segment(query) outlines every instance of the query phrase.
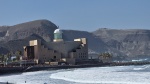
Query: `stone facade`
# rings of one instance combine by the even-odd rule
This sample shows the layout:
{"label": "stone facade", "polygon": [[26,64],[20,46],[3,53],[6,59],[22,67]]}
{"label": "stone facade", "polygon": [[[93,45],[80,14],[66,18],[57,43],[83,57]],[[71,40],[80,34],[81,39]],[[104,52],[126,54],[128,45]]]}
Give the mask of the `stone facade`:
{"label": "stone facade", "polygon": [[54,36],[55,34],[54,40],[53,42],[41,43],[41,40],[32,40],[28,43],[31,45],[27,46],[24,46],[24,55],[27,59],[31,59],[35,61],[37,61],[37,63],[54,62],[64,62],[70,64],[75,64],[80,63],[84,61],[87,61],[88,59],[88,45],[87,40],[86,38],[82,38],[74,39],[74,41],[64,41],[62,38],[62,32],[58,29],[57,28],[55,32],[54,30]]}

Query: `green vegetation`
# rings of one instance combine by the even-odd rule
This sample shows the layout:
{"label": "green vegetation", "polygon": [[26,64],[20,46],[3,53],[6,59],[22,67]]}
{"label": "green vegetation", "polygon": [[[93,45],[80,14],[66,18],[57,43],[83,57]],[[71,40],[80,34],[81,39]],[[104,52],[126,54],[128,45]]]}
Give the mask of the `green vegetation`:
{"label": "green vegetation", "polygon": [[17,51],[15,52],[16,58],[16,60],[19,61],[22,53],[21,51]]}
{"label": "green vegetation", "polygon": [[101,53],[99,56],[100,59],[104,62],[111,62],[113,56],[111,55],[113,54],[107,53]]}
{"label": "green vegetation", "polygon": [[[12,52],[10,52],[4,55],[5,54],[0,54],[0,63],[11,62],[16,62],[20,61],[20,58],[22,54],[22,52],[18,50],[18,51],[15,52],[15,54]],[[12,59],[11,59],[13,55],[14,56],[16,56]]]}
{"label": "green vegetation", "polygon": [[105,59],[109,58],[112,58],[112,54],[108,53],[102,53],[98,56],[105,58]]}
{"label": "green vegetation", "polygon": [[0,62],[3,62],[4,60],[4,55],[2,54],[0,54]]}

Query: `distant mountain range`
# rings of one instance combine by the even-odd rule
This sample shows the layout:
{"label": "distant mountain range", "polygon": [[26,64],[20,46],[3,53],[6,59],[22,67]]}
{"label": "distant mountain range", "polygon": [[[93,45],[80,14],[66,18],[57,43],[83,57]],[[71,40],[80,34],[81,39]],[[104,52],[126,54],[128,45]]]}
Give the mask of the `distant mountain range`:
{"label": "distant mountain range", "polygon": [[[75,30],[62,30],[63,32],[63,36],[64,40],[69,41],[73,41],[73,39],[77,38],[81,38],[83,37],[88,38],[89,48],[89,54],[90,52],[99,53],[108,52],[113,54],[114,57],[120,56],[125,57],[149,57],[150,55],[150,30],[140,29],[132,29],[122,30],[103,28],[99,28],[98,30],[91,32]],[[23,52],[23,46],[28,45],[29,45],[29,40],[38,39],[42,39],[43,42],[49,42],[53,40],[53,33],[56,28],[57,30],[57,26],[53,23],[47,20],[37,20],[33,21],[19,24],[12,26],[0,26],[0,54],[6,54],[6,53],[11,51],[15,52],[17,50],[22,50]]]}

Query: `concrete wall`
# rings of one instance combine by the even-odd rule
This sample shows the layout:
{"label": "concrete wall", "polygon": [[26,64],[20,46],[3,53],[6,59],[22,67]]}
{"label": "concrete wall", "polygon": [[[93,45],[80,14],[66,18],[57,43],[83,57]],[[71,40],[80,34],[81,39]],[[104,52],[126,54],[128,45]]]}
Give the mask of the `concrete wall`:
{"label": "concrete wall", "polygon": [[80,46],[81,42],[77,42],[71,41],[73,42],[69,41],[67,42],[52,42],[48,43],[48,48],[53,49],[51,50],[56,50],[56,51],[61,53],[62,54],[62,58],[67,58],[68,57],[68,53],[72,51],[74,49],[78,48]]}
{"label": "concrete wall", "polygon": [[71,56],[69,56],[71,60],[73,57],[75,59],[75,63],[78,62],[88,60],[88,45],[87,47],[88,43],[87,45],[87,39],[83,38],[79,38],[81,39],[76,39],[73,41],[80,42],[81,42],[80,46],[76,49],[68,54]]}
{"label": "concrete wall", "polygon": [[38,60],[39,58],[40,63],[41,61],[42,63],[51,61],[51,59],[54,59],[54,55],[56,57],[55,60],[59,61],[61,58],[61,53],[57,52],[54,50],[49,50],[46,46],[39,44],[41,45],[36,45],[35,50],[36,52],[34,53],[38,53],[36,55],[38,56],[36,56]]}
{"label": "concrete wall", "polygon": [[[65,59],[65,61],[71,64],[75,64],[76,62],[76,60],[80,60],[80,61],[89,59],[88,58],[88,48],[87,39],[85,38],[81,38],[79,39],[75,39],[74,41],[70,41],[64,42],[65,41],[59,42],[50,42],[45,45],[43,45],[41,44],[41,40],[34,40],[30,41],[30,46],[34,46],[34,53],[35,57],[34,60],[39,60],[39,62],[43,63],[48,62],[53,60],[58,62],[60,61],[64,61],[60,59]],[[25,54],[26,54],[25,50],[24,53]]]}

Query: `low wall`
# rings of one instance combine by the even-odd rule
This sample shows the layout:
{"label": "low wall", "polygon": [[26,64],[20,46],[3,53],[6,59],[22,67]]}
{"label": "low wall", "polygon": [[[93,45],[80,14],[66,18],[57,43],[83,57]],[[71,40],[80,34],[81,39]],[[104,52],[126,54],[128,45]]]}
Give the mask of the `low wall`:
{"label": "low wall", "polygon": [[13,73],[23,72],[36,71],[42,70],[53,69],[61,69],[76,68],[80,68],[93,67],[97,67],[112,66],[121,66],[136,65],[141,65],[150,64],[150,62],[132,62],[122,63],[114,62],[112,63],[105,63],[91,64],[77,65],[53,65],[55,66],[49,65],[38,65],[32,66],[26,67],[28,66],[24,67],[0,67],[0,75],[4,74]]}
{"label": "low wall", "polygon": [[0,67],[0,75],[8,73],[12,73],[19,72],[23,72],[23,70],[27,67]]}
{"label": "low wall", "polygon": [[143,65],[150,64],[150,62],[114,62],[109,65],[111,66],[122,66],[135,65]]}

